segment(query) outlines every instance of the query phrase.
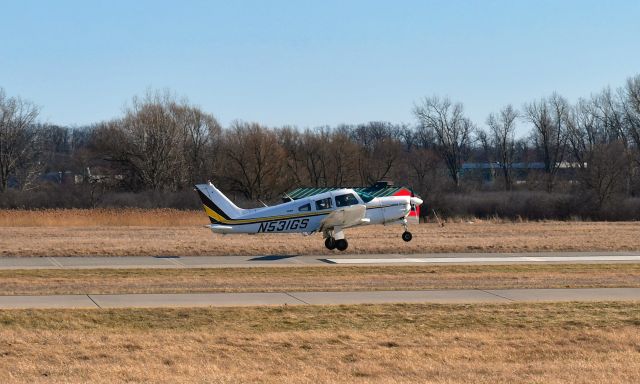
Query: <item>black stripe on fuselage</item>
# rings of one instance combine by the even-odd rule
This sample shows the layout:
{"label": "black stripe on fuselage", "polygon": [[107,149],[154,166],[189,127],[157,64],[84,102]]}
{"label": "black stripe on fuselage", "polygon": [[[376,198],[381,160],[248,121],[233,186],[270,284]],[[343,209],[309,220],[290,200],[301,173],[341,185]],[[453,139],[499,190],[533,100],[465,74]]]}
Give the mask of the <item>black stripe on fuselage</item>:
{"label": "black stripe on fuselage", "polygon": [[[241,221],[248,220],[254,220],[250,222],[238,223],[234,223],[234,219],[228,219],[231,223],[220,223],[222,224],[239,226],[244,225],[249,225],[263,223],[263,222],[278,221],[296,219],[308,218],[317,216],[328,215],[336,210],[329,211],[325,211],[321,212],[310,213],[306,215],[299,216],[283,217],[276,216],[264,217],[251,218],[243,219],[235,219]],[[396,206],[399,204],[392,204],[390,205],[366,208],[367,210],[380,209]],[[213,222],[217,224],[218,222],[210,218]]]}
{"label": "black stripe on fuselage", "polygon": [[[206,195],[199,189],[197,187],[196,189],[201,200],[203,204],[204,205],[218,214],[227,220],[231,220],[229,216],[219,207]],[[217,223],[219,222],[210,217],[211,222],[213,223]]]}
{"label": "black stripe on fuselage", "polygon": [[[305,215],[284,217],[280,216],[259,217],[255,218],[239,219],[231,219],[229,223],[222,223],[228,225],[247,225],[256,224],[273,221],[279,221],[297,219],[301,219],[313,217],[318,216],[329,215],[333,211],[328,211],[326,212],[319,212],[307,214]],[[236,222],[239,221],[246,221],[253,220],[249,222]]]}

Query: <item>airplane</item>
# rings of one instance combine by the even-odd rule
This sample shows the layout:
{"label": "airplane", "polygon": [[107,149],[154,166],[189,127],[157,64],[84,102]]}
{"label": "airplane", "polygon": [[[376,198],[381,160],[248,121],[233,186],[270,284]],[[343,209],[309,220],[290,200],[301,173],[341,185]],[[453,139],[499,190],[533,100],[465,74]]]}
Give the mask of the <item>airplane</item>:
{"label": "airplane", "polygon": [[327,249],[343,251],[347,249],[348,243],[343,229],[364,225],[383,224],[400,224],[405,229],[401,237],[406,242],[411,241],[412,235],[408,230],[407,218],[413,206],[419,206],[424,202],[416,196],[401,196],[373,197],[365,193],[359,193],[347,188],[334,190],[272,206],[267,206],[254,209],[243,209],[238,207],[211,183],[197,184],[195,189],[212,224],[206,226],[214,233],[224,234],[247,233],[299,233],[310,234],[321,231]]}

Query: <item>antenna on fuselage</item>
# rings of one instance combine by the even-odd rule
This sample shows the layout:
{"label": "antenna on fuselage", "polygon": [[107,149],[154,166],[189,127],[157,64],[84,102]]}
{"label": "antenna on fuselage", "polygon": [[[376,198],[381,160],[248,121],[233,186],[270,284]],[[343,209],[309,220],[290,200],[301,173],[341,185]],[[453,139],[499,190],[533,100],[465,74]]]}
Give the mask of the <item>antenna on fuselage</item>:
{"label": "antenna on fuselage", "polygon": [[294,200],[288,193],[284,192],[283,194],[285,198],[286,197],[288,199],[290,200],[288,201],[294,201]]}
{"label": "antenna on fuselage", "polygon": [[263,200],[258,199],[259,202],[265,206],[263,207],[268,207],[268,205],[262,201]]}

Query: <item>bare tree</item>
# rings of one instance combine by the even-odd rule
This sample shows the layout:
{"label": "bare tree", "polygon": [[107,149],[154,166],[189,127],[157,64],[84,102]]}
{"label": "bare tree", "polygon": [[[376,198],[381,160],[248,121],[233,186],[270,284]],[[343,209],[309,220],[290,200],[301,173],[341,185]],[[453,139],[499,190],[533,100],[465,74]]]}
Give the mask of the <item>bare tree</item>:
{"label": "bare tree", "polygon": [[453,104],[448,98],[441,99],[436,96],[424,98],[421,104],[414,107],[414,114],[419,121],[423,129],[434,132],[437,143],[437,150],[447,166],[450,175],[456,187],[460,187],[460,172],[464,158],[470,142],[470,135],[474,127],[470,119],[464,116],[463,105],[460,103]]}
{"label": "bare tree", "polygon": [[567,115],[567,138],[571,148],[571,152],[579,168],[586,168],[589,161],[589,157],[595,146],[599,144],[603,144],[607,142],[606,133],[603,128],[603,120],[598,113],[598,100],[594,98],[590,100],[580,99],[576,105],[571,109]]}
{"label": "bare tree", "polygon": [[602,209],[612,198],[616,194],[622,192],[624,188],[625,174],[627,166],[627,158],[624,154],[624,148],[620,140],[610,143],[601,143],[594,146],[589,153],[589,162],[587,166],[580,175],[580,180],[583,184],[583,190],[590,194],[595,204],[597,209]]}
{"label": "bare tree", "polygon": [[553,190],[555,176],[564,159],[565,152],[567,144],[567,138],[565,124],[567,120],[568,104],[564,98],[554,93],[549,99],[544,98],[539,101],[526,104],[524,108],[525,112],[525,118],[534,126],[533,139],[536,146],[544,163],[544,169],[546,176],[547,191],[550,192]]}
{"label": "bare tree", "polygon": [[217,157],[217,151],[212,149],[217,148],[221,132],[221,128],[217,121],[212,115],[205,113],[198,108],[182,104],[172,104],[170,108],[181,132],[182,140],[182,154],[184,158],[184,168],[175,174],[180,175],[185,179],[180,181],[180,184],[186,184],[191,185],[199,181],[211,170],[206,169],[216,166],[213,162]]}
{"label": "bare tree", "polygon": [[380,180],[390,178],[399,159],[402,152],[402,146],[400,142],[392,137],[387,137],[380,140],[376,141],[369,158],[369,161],[366,168],[367,170],[366,183],[371,184]]}
{"label": "bare tree", "polygon": [[403,124],[398,127],[397,133],[397,137],[402,143],[405,151],[410,152],[414,147],[418,146],[418,136],[416,130],[406,124]]}
{"label": "bare tree", "polygon": [[490,130],[492,147],[495,149],[502,171],[506,190],[511,190],[513,182],[512,179],[512,167],[515,155],[515,135],[516,121],[519,112],[510,105],[506,105],[498,114],[490,114],[487,120],[487,124]]}
{"label": "bare tree", "polygon": [[320,129],[314,131],[307,129],[301,134],[299,151],[304,161],[304,165],[306,169],[309,182],[313,186],[318,187],[327,185],[327,177],[328,145],[328,135],[324,130]]}
{"label": "bare tree", "polygon": [[620,88],[616,92],[612,92],[608,87],[588,101],[589,108],[589,112],[595,120],[594,124],[597,128],[597,134],[602,137],[602,140],[608,143],[618,142],[622,144],[623,151],[619,155],[626,157],[626,177],[625,188],[627,193],[631,193],[634,174],[634,146],[632,137],[627,128],[627,122],[625,118],[625,94],[624,89]]}
{"label": "bare tree", "polygon": [[22,177],[22,182],[20,186],[23,190],[39,174],[41,168],[37,161],[38,151],[39,130],[35,123],[40,110],[33,104],[18,97],[7,97],[4,90],[0,87],[0,192],[7,189],[10,176],[20,173]]}
{"label": "bare tree", "polygon": [[359,150],[357,153],[357,167],[359,174],[359,183],[362,185],[367,185],[389,177],[398,161],[402,149],[402,145],[400,141],[400,127],[387,122],[370,122],[365,124],[361,124],[350,129],[350,136],[354,142],[358,144]]}
{"label": "bare tree", "polygon": [[284,179],[279,172],[285,167],[285,151],[278,145],[277,136],[275,132],[256,123],[234,122],[224,135],[224,143],[226,161],[222,168],[223,177],[230,185],[232,189],[241,193],[249,200],[253,200],[278,196],[289,186],[281,184]]}
{"label": "bare tree", "polygon": [[277,131],[278,141],[279,146],[283,149],[286,159],[286,170],[293,183],[299,185],[306,183],[304,172],[304,162],[301,149],[301,141],[302,141],[300,132],[294,126],[285,126]]}
{"label": "bare tree", "polygon": [[475,139],[476,143],[479,143],[482,154],[482,156],[478,159],[482,161],[493,162],[497,161],[496,160],[496,155],[494,149],[492,145],[490,136],[486,131],[481,129],[477,129],[475,133]]}
{"label": "bare tree", "polygon": [[144,185],[151,189],[176,189],[177,180],[176,170],[183,168],[181,127],[178,125],[172,110],[175,106],[176,102],[168,92],[148,93],[142,100],[134,98],[132,105],[127,111],[120,124],[126,139],[126,144],[123,148],[125,155],[140,177]]}
{"label": "bare tree", "polygon": [[329,145],[331,172],[329,178],[329,184],[333,186],[342,186],[357,183],[354,176],[356,165],[355,157],[359,149],[356,143],[352,141],[350,137],[342,130],[333,130]]}
{"label": "bare tree", "polygon": [[628,171],[628,161],[623,140],[618,136],[618,129],[611,129],[611,120],[603,113],[608,107],[602,105],[606,98],[601,95],[588,100],[582,99],[568,112],[566,126],[569,146],[577,167],[580,188],[593,202],[597,209],[601,209],[611,198],[615,193],[619,193],[624,185],[625,176]]}
{"label": "bare tree", "polygon": [[591,113],[597,118],[599,125],[609,141],[621,140],[628,148],[629,140],[628,133],[625,128],[624,99],[624,92],[620,89],[614,93],[609,88],[605,88],[601,93],[593,97],[590,103],[590,108],[594,109]]}
{"label": "bare tree", "polygon": [[415,148],[407,154],[405,167],[408,169],[408,181],[413,188],[420,193],[432,192],[438,185],[441,180],[447,178],[446,174],[441,175],[441,160],[433,149]]}
{"label": "bare tree", "polygon": [[624,112],[624,115],[626,130],[625,130],[633,143],[638,155],[635,157],[640,165],[640,75],[639,75],[627,80],[626,86],[622,92],[622,108]]}
{"label": "bare tree", "polygon": [[348,135],[350,131],[343,126],[334,129],[327,127],[321,127],[313,129],[307,129],[301,132],[291,127],[284,127],[277,130],[279,144],[286,153],[286,172],[281,172],[282,175],[291,179],[291,185],[336,186],[345,185],[349,183],[354,183],[353,176],[355,172],[354,154],[358,153],[359,148]]}
{"label": "bare tree", "polygon": [[168,92],[149,91],[142,99],[134,98],[132,104],[125,112],[125,116],[121,119],[101,124],[98,128],[95,137],[101,150],[113,164],[118,164],[124,169],[129,169],[132,176],[131,186],[135,186],[138,179],[143,188],[155,190],[178,190],[209,177],[216,163],[221,132],[221,127],[213,116],[203,112],[198,108],[190,105],[185,101],[178,102],[173,95]]}

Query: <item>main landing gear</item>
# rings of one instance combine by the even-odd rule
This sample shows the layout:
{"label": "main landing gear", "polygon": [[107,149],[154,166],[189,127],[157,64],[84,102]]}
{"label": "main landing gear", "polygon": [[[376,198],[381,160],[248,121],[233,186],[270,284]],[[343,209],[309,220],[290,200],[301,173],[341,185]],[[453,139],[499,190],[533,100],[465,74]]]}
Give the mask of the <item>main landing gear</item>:
{"label": "main landing gear", "polygon": [[[345,251],[348,247],[348,243],[344,236],[342,230],[335,229],[323,232],[325,240],[325,247],[330,250],[336,249],[340,251]],[[408,225],[406,219],[401,222],[403,226],[404,230],[401,236],[405,242],[410,242],[412,239],[412,234],[408,230]]]}
{"label": "main landing gear", "polygon": [[344,237],[344,232],[340,229],[335,229],[332,231],[325,231],[324,233],[325,241],[325,245],[327,249],[331,250],[336,249],[340,251],[345,251],[348,247],[348,241]]}
{"label": "main landing gear", "polygon": [[335,238],[331,237],[327,237],[325,240],[325,246],[327,249],[332,250],[336,248],[336,242]]}
{"label": "main landing gear", "polygon": [[337,249],[340,251],[345,251],[348,247],[348,243],[346,239],[335,239],[334,237],[330,236],[325,239],[325,244],[326,248],[330,250]]}

